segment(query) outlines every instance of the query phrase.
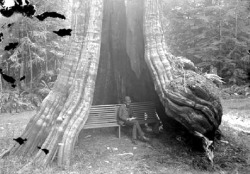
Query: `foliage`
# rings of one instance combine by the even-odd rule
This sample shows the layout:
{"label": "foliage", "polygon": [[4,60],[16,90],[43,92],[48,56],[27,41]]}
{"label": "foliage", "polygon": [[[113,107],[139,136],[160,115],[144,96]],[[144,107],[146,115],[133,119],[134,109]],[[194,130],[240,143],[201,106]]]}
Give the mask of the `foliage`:
{"label": "foliage", "polygon": [[225,87],[221,90],[220,94],[221,98],[225,99],[240,98],[245,98],[249,96],[250,96],[250,89],[249,84],[244,85],[241,86],[233,85],[229,87]]}
{"label": "foliage", "polygon": [[[66,16],[66,20],[62,20],[54,18],[48,18],[44,21],[40,21],[35,18],[29,18],[22,16],[19,21],[12,25],[8,32],[8,43],[1,43],[0,61],[3,71],[7,74],[17,79],[19,77],[25,75],[26,77],[24,84],[27,89],[27,86],[31,87],[36,86],[41,82],[39,81],[33,81],[36,79],[43,73],[49,71],[56,71],[58,75],[58,73],[64,56],[69,48],[68,41],[69,37],[60,37],[52,32],[61,28],[65,28],[70,26],[70,15],[67,10],[71,9],[65,8],[65,6],[61,6],[64,0],[59,1],[55,0],[50,1],[44,0],[39,1],[37,0],[31,0],[32,4],[36,5],[36,14],[40,14],[46,11],[54,11],[62,14]],[[9,51],[4,51],[3,49],[7,44],[12,42],[17,42],[19,43],[16,49]]]}
{"label": "foliage", "polygon": [[[209,0],[199,0],[195,1],[191,0],[165,0],[162,6],[163,14],[164,33],[166,37],[166,40],[170,48],[175,55],[187,57],[195,63],[199,67],[203,68],[203,71],[209,71],[210,66],[212,65],[218,69],[218,75],[222,77],[225,82],[232,84],[244,84],[247,80],[246,74],[250,69],[249,67],[250,63],[250,57],[247,53],[249,46],[250,37],[249,8],[250,3],[248,1],[230,0],[219,0],[215,1]],[[169,23],[164,23],[164,19],[168,19]]]}
{"label": "foliage", "polygon": [[36,108],[36,106],[32,104],[27,95],[23,95],[23,93],[19,94],[19,93],[17,90],[13,91],[7,90],[2,93],[2,97],[1,100],[2,104],[1,105],[2,107],[0,111],[1,113],[5,113],[7,112],[12,113],[13,111],[17,113],[19,112],[32,110]]}
{"label": "foliage", "polygon": [[43,71],[35,80],[34,86],[31,88],[25,86],[23,90],[19,89],[11,90],[5,90],[2,92],[2,96],[0,101],[2,107],[0,111],[2,113],[11,112],[9,113],[16,112],[27,111],[35,109],[37,107],[39,107],[42,101],[49,93],[52,89],[57,76],[56,72],[54,71],[49,71],[47,72]]}
{"label": "foliage", "polygon": [[[70,27],[70,17],[69,8],[61,5],[61,3],[65,3],[64,0],[56,1],[58,0],[53,0],[49,1],[45,0],[37,1],[39,0],[31,0],[32,4],[36,5],[36,14],[40,14],[46,11],[54,11],[65,15],[66,20],[62,20],[54,18],[48,18],[44,21],[40,21],[35,18],[28,18],[21,15],[20,19],[11,26],[7,34],[8,38],[6,42],[0,44],[0,65],[4,72],[4,73],[17,79],[25,75],[25,80],[15,89],[9,89],[9,86],[4,81],[3,86],[3,96],[1,99],[2,105],[1,112],[10,112],[14,111],[18,112],[24,110],[29,110],[38,106],[51,90],[59,72],[62,60],[69,48],[68,37],[60,37],[53,33],[53,31],[63,28]],[[19,42],[18,46],[13,50],[8,51],[4,51],[4,47],[10,42]]]}
{"label": "foliage", "polygon": [[54,82],[48,82],[48,83],[42,80],[38,87],[36,91],[37,96],[38,95],[43,99],[47,96],[52,89],[52,88],[54,84]]}

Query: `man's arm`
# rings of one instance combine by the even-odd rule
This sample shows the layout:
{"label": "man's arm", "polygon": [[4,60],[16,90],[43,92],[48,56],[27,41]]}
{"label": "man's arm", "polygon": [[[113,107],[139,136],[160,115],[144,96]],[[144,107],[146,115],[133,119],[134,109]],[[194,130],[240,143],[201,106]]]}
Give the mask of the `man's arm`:
{"label": "man's arm", "polygon": [[136,119],[136,117],[134,117],[134,113],[131,107],[130,106],[129,117],[130,120]]}
{"label": "man's arm", "polygon": [[130,118],[134,118],[134,113],[130,105]]}
{"label": "man's arm", "polygon": [[125,113],[125,107],[126,106],[122,105],[119,107],[119,111],[118,114],[119,118],[123,121],[127,121],[127,117]]}

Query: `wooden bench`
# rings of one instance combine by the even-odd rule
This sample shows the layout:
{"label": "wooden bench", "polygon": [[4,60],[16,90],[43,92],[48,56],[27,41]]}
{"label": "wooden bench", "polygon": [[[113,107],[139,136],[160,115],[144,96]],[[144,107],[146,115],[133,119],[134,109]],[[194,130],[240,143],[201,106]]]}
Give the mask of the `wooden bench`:
{"label": "wooden bench", "polygon": [[[121,127],[117,122],[117,118],[118,110],[121,104],[115,104],[111,105],[92,105],[89,115],[88,119],[85,124],[83,128],[84,129],[100,128],[109,127],[118,127],[118,136],[120,139],[121,135]],[[155,106],[153,102],[139,102],[135,103],[131,103],[131,106],[134,113],[134,117],[137,117],[139,124],[151,123],[155,123],[160,121],[156,114],[156,111]],[[145,112],[147,115],[146,119],[145,117]]]}

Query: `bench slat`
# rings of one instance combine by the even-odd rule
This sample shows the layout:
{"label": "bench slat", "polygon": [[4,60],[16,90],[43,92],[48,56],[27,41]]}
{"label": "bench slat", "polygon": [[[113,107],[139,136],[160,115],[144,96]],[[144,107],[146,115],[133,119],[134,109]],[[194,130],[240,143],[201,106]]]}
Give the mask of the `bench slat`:
{"label": "bench slat", "polygon": [[[147,117],[144,116],[144,112],[143,114],[134,114],[134,117],[142,118],[140,117],[145,118]],[[147,118],[153,117],[156,117],[156,115],[154,114],[149,114],[148,113]]]}
{"label": "bench slat", "polygon": [[135,111],[137,110],[134,111],[133,109],[133,113],[157,113],[153,110],[141,110]]}
{"label": "bench slat", "polygon": [[118,120],[114,117],[91,117],[87,119],[90,120],[102,120],[109,119]]}
{"label": "bench slat", "polygon": [[142,103],[138,102],[140,103],[131,103],[131,106],[143,106],[147,105],[154,106],[154,104],[152,103]]}
{"label": "bench slat", "polygon": [[103,109],[115,109],[116,107],[117,106],[114,106],[110,107],[91,107],[90,110],[91,110],[100,109],[98,110]]}
{"label": "bench slat", "polygon": [[133,113],[143,113],[141,112],[145,113],[149,112],[150,113],[155,113],[157,111],[153,110],[147,110],[144,109],[140,110],[133,110]]}
{"label": "bench slat", "polygon": [[115,108],[116,106],[115,105],[109,106],[101,106],[97,105],[93,106],[92,104],[91,109],[96,109],[109,108]]}
{"label": "bench slat", "polygon": [[104,112],[107,113],[111,113],[117,111],[115,109],[111,110],[107,109],[107,110],[102,109],[104,110],[90,110],[90,113],[100,113]]}
{"label": "bench slat", "polygon": [[[92,121],[87,121],[86,124],[89,125],[87,124],[98,123],[102,124],[107,123],[117,123],[117,120],[90,120]],[[135,119],[138,120],[139,122],[142,121],[146,121],[144,122],[149,121],[158,121],[158,119],[157,118],[153,119],[155,118],[151,119],[145,119],[147,120],[143,119]]]}
{"label": "bench slat", "polygon": [[93,119],[91,118],[99,119],[103,118],[101,119],[106,118],[111,118],[115,119],[117,118],[113,115],[107,116],[108,115],[100,116],[92,116],[90,114],[88,119]]}
{"label": "bench slat", "polygon": [[117,111],[113,111],[111,112],[90,112],[89,114],[97,115],[100,114],[113,114],[113,116],[116,112]]}
{"label": "bench slat", "polygon": [[148,115],[156,115],[156,113],[154,112],[133,112],[133,114],[144,115],[146,113]]}
{"label": "bench slat", "polygon": [[93,119],[91,118],[98,119],[111,118],[115,119],[117,118],[113,115],[107,116],[108,115],[100,116],[92,116],[90,114],[88,119]]}
{"label": "bench slat", "polygon": [[114,116],[117,114],[113,113],[91,113],[88,115],[91,115],[93,117],[100,117],[101,115],[108,116]]}
{"label": "bench slat", "polygon": [[134,110],[140,109],[149,110],[155,110],[155,108],[156,107],[152,106],[138,107],[134,106],[136,107],[132,106],[130,107]]}
{"label": "bench slat", "polygon": [[140,106],[132,106],[131,104],[131,108],[137,109],[138,108],[148,108],[155,109],[155,106],[150,105]]}
{"label": "bench slat", "polygon": [[157,113],[154,111],[147,111],[143,110],[145,111],[133,111],[133,113],[144,113],[142,114],[147,113]]}
{"label": "bench slat", "polygon": [[94,125],[90,124],[92,125],[87,125],[82,128],[84,129],[88,129],[97,128],[110,127],[119,127],[119,125],[117,124],[104,124],[106,125],[100,124],[92,124]]}
{"label": "bench slat", "polygon": [[155,110],[155,108],[154,107],[150,108],[149,107],[141,108],[143,107],[139,108],[138,107],[136,108],[131,107],[133,111],[134,110]]}
{"label": "bench slat", "polygon": [[117,121],[117,119],[113,118],[110,118],[106,119],[88,119],[87,122],[89,122],[97,120],[102,120],[100,121],[105,120],[113,120]]}
{"label": "bench slat", "polygon": [[113,108],[101,108],[93,109],[95,108],[92,109],[91,107],[90,112],[100,112],[105,111],[106,112],[110,111],[114,111],[117,109]]}
{"label": "bench slat", "polygon": [[104,124],[102,125],[109,124],[118,124],[117,121],[101,121],[103,122],[97,121],[93,121],[95,122],[91,122],[87,123],[86,121],[86,125],[97,124]]}
{"label": "bench slat", "polygon": [[90,109],[90,112],[104,112],[115,111],[116,109],[111,108],[113,109],[110,109],[106,108],[108,109],[102,108],[104,109]]}
{"label": "bench slat", "polygon": [[[154,113],[147,113],[147,117],[153,117],[157,115]],[[134,113],[134,115],[144,117],[144,113]]]}

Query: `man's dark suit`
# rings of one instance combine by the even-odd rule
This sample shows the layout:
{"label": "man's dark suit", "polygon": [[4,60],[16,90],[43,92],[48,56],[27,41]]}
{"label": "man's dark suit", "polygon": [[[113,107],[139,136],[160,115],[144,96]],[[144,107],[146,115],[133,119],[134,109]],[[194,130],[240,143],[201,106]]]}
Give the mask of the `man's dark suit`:
{"label": "man's dark suit", "polygon": [[119,108],[118,115],[118,122],[120,125],[124,125],[124,124],[126,125],[133,126],[133,131],[132,136],[133,140],[137,139],[136,130],[138,130],[139,135],[142,137],[144,137],[144,134],[137,120],[136,119],[130,120],[128,120],[128,118],[132,118],[133,116],[133,112],[130,106],[126,106],[126,104],[122,104]]}

